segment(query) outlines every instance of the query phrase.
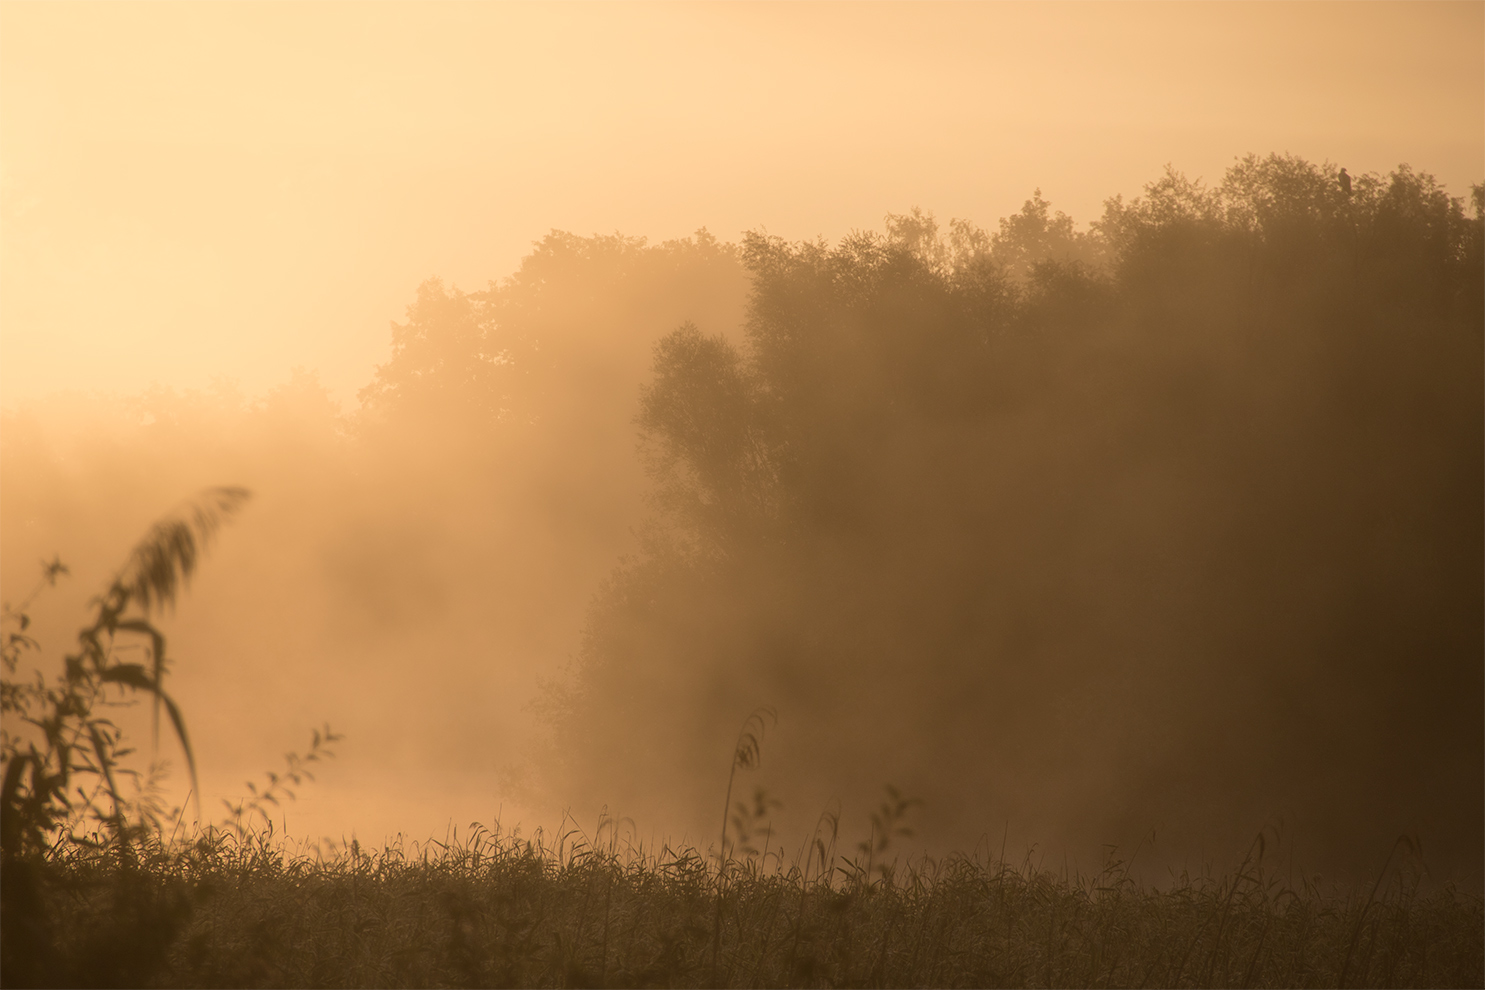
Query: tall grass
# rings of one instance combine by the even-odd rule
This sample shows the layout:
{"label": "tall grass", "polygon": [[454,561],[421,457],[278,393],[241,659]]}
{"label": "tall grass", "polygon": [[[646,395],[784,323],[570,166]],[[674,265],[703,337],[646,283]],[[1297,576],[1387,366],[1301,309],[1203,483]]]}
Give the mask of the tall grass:
{"label": "tall grass", "polygon": [[[1237,871],[1223,876],[1180,874],[1161,886],[1143,885],[1117,857],[1094,875],[1058,873],[998,856],[903,857],[895,852],[915,802],[890,787],[851,856],[842,851],[839,814],[826,814],[797,851],[774,845],[766,792],[733,803],[737,772],[757,767],[771,711],[759,710],[744,723],[733,756],[716,852],[639,843],[606,817],[590,835],[568,820],[553,834],[474,825],[441,841],[311,847],[274,833],[271,808],[292,794],[339,736],[317,730],[307,751],[228,808],[220,825],[188,831],[149,800],[148,779],[133,798],[120,788],[129,749],[103,713],[111,691],[138,694],[163,706],[191,763],[185,720],[164,689],[166,642],[149,617],[182,586],[215,528],[247,497],[240,489],[214,489],[152,529],[102,598],[58,679],[14,679],[21,655],[34,648],[22,606],[6,612],[3,844],[0,982],[7,986],[1024,986],[1481,986],[1485,981],[1485,909],[1480,896],[1425,885],[1417,851],[1401,840],[1376,880],[1362,888],[1327,887],[1310,878],[1294,886],[1269,865],[1267,837],[1261,835]],[[143,639],[149,663],[125,663],[114,650],[120,637]],[[44,584],[64,572],[55,561],[44,573]]]}
{"label": "tall grass", "polygon": [[[436,843],[393,842],[374,850],[305,848],[261,833],[241,838],[219,830],[147,849],[132,872],[83,856],[53,863],[48,909],[57,920],[57,982],[137,982],[163,986],[700,986],[714,981],[722,986],[1249,986],[1266,987],[1479,986],[1483,978],[1481,900],[1448,890],[1423,891],[1415,868],[1393,869],[1373,889],[1325,889],[1309,880],[1290,887],[1256,854],[1231,876],[1178,876],[1160,887],[1143,886],[1117,859],[1091,877],[1047,872],[1024,860],[967,856],[900,861],[892,880],[853,871],[828,851],[732,862],[725,874],[700,850],[635,844],[606,822],[591,836],[570,823],[553,835],[475,826]],[[158,943],[158,966],[147,973],[105,967],[130,940],[151,937]],[[122,886],[174,925],[152,936],[115,909]]]}
{"label": "tall grass", "polygon": [[[57,859],[79,856],[119,872],[118,892],[133,890],[127,871],[137,868],[136,844],[159,834],[161,823],[152,784],[125,761],[134,752],[109,714],[113,707],[144,694],[154,703],[155,737],[163,706],[186,759],[195,793],[195,761],[182,713],[164,687],[169,664],[165,638],[152,616],[173,603],[218,529],[250,496],[244,488],[218,487],[201,492],[156,523],[136,546],[101,596],[92,601],[93,618],[80,629],[76,651],[64,657],[61,670],[49,679],[39,670],[20,673],[23,659],[40,646],[30,635],[27,608],[37,593],[67,571],[60,561],[44,565],[42,584],[15,608],[5,607],[0,653],[4,674],[0,696],[0,755],[3,759],[0,796],[0,976],[9,984],[34,982],[52,971],[57,963],[44,892],[53,874],[46,867]],[[151,938],[170,929],[176,906],[160,912],[134,904],[129,912],[135,925],[152,918],[121,950],[126,957],[147,949]],[[133,779],[134,794],[122,786]]]}

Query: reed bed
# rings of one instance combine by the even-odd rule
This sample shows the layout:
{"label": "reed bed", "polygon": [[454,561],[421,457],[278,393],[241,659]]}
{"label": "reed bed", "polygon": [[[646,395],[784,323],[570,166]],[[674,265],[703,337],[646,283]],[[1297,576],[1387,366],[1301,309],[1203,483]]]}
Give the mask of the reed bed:
{"label": "reed bed", "polygon": [[621,841],[611,824],[591,840],[574,826],[555,836],[477,827],[445,841],[325,850],[299,847],[272,835],[209,831],[190,841],[139,843],[127,858],[74,855],[44,865],[45,940],[36,982],[55,984],[228,987],[576,987],[793,986],[1220,987],[1480,987],[1485,923],[1481,899],[1446,888],[1429,890],[1406,868],[1371,887],[1347,890],[1287,885],[1256,856],[1230,876],[1178,876],[1159,886],[1141,885],[1118,860],[1095,876],[1062,875],[993,858],[917,859],[870,873],[821,845],[788,863],[779,853],[722,864],[695,849],[648,848]]}

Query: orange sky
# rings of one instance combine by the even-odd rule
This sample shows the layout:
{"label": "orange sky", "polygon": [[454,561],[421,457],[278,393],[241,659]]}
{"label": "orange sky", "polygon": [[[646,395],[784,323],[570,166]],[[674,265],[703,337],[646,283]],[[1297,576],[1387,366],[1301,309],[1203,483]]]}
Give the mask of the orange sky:
{"label": "orange sky", "polygon": [[470,288],[512,272],[532,241],[551,228],[677,237],[704,225],[724,240],[758,227],[788,237],[838,236],[914,206],[992,226],[1039,186],[1054,204],[1086,222],[1112,193],[1135,194],[1167,164],[1214,181],[1239,154],[1287,151],[1369,172],[1407,162],[1434,173],[1459,195],[1485,174],[1485,5],[1460,4],[899,5],[43,4],[0,4],[0,400],[7,405],[69,386],[134,391],[153,382],[200,388],[225,375],[253,393],[285,380],[295,365],[314,369],[347,400],[388,353],[387,321],[399,317],[421,279],[436,274]]}

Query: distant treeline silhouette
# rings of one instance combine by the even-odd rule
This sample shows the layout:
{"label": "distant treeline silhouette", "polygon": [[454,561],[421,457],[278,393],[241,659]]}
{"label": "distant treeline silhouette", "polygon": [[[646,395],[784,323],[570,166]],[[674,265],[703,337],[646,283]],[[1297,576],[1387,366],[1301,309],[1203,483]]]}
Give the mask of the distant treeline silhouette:
{"label": "distant treeline silhouette", "polygon": [[991,235],[958,220],[945,232],[918,210],[833,245],[748,235],[741,249],[753,288],[741,342],[687,323],[659,342],[637,420],[654,493],[642,553],[618,569],[592,606],[574,676],[550,696],[561,760],[617,807],[640,806],[677,776],[703,778],[737,712],[756,702],[778,706],[782,726],[773,760],[804,794],[864,791],[889,778],[927,799],[926,820],[961,838],[1009,818],[1046,840],[1129,841],[1156,826],[1182,851],[1222,834],[1234,848],[1268,821],[1298,821],[1312,864],[1352,868],[1380,854],[1400,832],[1418,832],[1441,866],[1478,873],[1482,844],[1482,264],[1481,187],[1473,187],[1473,217],[1424,173],[1356,176],[1349,196],[1331,166],[1276,156],[1243,159],[1211,190],[1171,172],[1130,203],[1115,198],[1086,234],[1038,197]]}
{"label": "distant treeline silhouette", "polygon": [[[1354,176],[1348,197],[1333,166],[1273,155],[1242,160],[1212,189],[1170,173],[1082,230],[1038,194],[992,231],[914,211],[832,245],[750,235],[734,246],[705,233],[670,242],[552,232],[511,276],[469,293],[430,279],[392,332],[392,352],[346,416],[307,372],[258,402],[161,390],[96,410],[69,396],[60,415],[6,412],[0,483],[7,562],[60,552],[75,571],[112,566],[126,536],[183,493],[230,478],[261,494],[250,553],[213,577],[218,594],[249,606],[212,612],[214,664],[196,667],[198,691],[281,692],[342,700],[313,710],[355,742],[343,757],[454,795],[507,793],[590,817],[604,806],[668,833],[711,834],[732,730],[759,705],[779,711],[762,785],[784,802],[779,828],[807,831],[832,797],[857,821],[887,781],[924,800],[919,836],[941,848],[962,848],[1009,821],[1012,839],[1064,848],[1160,836],[1156,856],[1240,848],[1281,817],[1315,866],[1373,867],[1401,833],[1416,833],[1440,875],[1480,876],[1481,830],[1481,187],[1468,208],[1419,171]],[[407,720],[395,741],[372,714],[390,705]],[[198,734],[245,732],[224,719],[192,723]]]}

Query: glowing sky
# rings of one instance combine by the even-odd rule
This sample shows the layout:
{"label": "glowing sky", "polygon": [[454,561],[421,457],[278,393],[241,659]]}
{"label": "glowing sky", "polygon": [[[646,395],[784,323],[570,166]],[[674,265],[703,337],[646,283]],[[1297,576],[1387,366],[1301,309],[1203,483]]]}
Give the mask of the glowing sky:
{"label": "glowing sky", "polygon": [[724,240],[759,227],[787,237],[838,236],[914,206],[992,226],[1039,186],[1052,203],[1086,222],[1111,194],[1134,195],[1167,164],[1214,182],[1237,155],[1286,151],[1368,172],[1407,162],[1434,173],[1458,196],[1485,172],[1485,5],[1463,4],[898,5],[32,4],[0,4],[0,399],[9,404],[66,387],[136,391],[153,381],[197,388],[226,375],[254,393],[307,366],[349,400],[388,351],[387,321],[399,317],[421,279],[436,274],[471,289],[512,272],[532,241],[552,228],[678,237],[704,225]]}

